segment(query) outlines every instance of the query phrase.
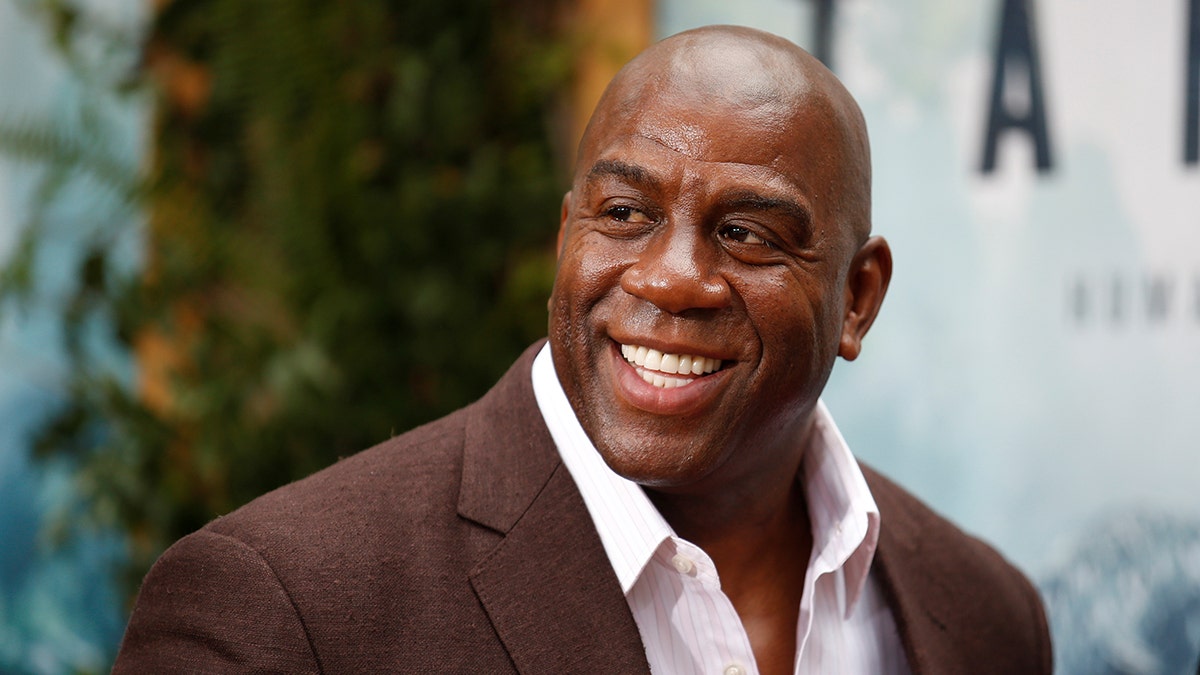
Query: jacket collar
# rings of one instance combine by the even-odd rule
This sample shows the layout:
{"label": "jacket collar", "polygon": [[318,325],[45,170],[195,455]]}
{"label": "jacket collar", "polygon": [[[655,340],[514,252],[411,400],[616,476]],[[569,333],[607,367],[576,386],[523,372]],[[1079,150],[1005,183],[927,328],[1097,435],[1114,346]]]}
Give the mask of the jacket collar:
{"label": "jacket collar", "polygon": [[928,525],[915,517],[911,504],[904,503],[908,496],[899,487],[870,468],[862,464],[863,473],[879,508],[883,523],[875,563],[887,602],[893,614],[913,675],[960,672],[947,659],[956,651],[946,627],[954,620],[943,611],[964,601],[956,592],[946,585],[930,564],[932,558],[925,549],[926,533],[922,530]]}
{"label": "jacket collar", "polygon": [[530,375],[533,358],[541,347],[541,341],[528,349],[489,393],[468,409],[464,436],[463,469],[458,508],[460,516],[499,533],[503,539],[470,571],[470,583],[519,672],[649,672],[639,633],[579,492],[560,460],[536,405]]}

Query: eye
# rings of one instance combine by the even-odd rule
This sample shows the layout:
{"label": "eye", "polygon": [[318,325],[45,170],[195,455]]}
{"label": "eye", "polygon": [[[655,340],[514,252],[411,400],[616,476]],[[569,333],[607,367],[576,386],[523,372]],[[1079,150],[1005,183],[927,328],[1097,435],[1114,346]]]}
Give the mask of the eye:
{"label": "eye", "polygon": [[621,222],[636,223],[648,223],[653,222],[647,215],[636,208],[626,205],[616,205],[609,208],[605,211],[605,215],[613,219]]}
{"label": "eye", "polygon": [[760,237],[747,227],[736,225],[730,225],[720,230],[720,236],[739,243],[756,246],[764,246],[770,248],[775,248],[774,245]]}

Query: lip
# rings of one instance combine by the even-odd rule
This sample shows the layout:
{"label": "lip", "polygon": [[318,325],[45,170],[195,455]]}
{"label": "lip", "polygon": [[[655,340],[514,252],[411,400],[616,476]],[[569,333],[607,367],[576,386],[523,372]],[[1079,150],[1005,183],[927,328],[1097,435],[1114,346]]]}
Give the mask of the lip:
{"label": "lip", "polygon": [[640,346],[658,350],[663,353],[686,354],[710,358],[726,363],[730,363],[736,360],[735,356],[731,353],[715,352],[711,345],[698,346],[679,342],[669,342],[653,337],[634,337],[609,333],[608,337],[619,352],[620,344]]}
{"label": "lip", "polygon": [[[696,413],[708,408],[715,402],[728,375],[728,369],[724,368],[707,375],[696,377],[686,386],[670,388],[660,388],[646,382],[638,373],[634,365],[625,360],[620,351],[619,343],[611,340],[609,352],[612,363],[613,386],[618,398],[634,408],[656,415],[684,415]],[[671,353],[689,353],[705,356],[697,351],[679,351]],[[636,344],[659,348],[645,342],[636,342]]]}

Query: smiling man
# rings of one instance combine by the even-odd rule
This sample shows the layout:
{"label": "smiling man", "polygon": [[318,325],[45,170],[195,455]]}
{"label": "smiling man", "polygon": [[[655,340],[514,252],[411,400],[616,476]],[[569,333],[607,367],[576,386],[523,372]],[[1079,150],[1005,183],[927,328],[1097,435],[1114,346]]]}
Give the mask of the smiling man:
{"label": "smiling man", "polygon": [[837,357],[854,360],[883,300],[893,265],[886,241],[871,235],[869,150],[862,115],[840,82],[815,59],[782,38],[744,28],[712,27],[676,35],[648,49],[619,73],[600,102],[581,142],[571,191],[564,197],[547,344],[533,346],[490,393],[474,405],[261,498],[172,546],[147,577],[124,641],[116,671],[271,669],[289,672],[391,671],[569,673],[1037,673],[1051,670],[1050,644],[1040,600],[1026,579],[986,545],[967,536],[890,482],[856,463],[819,397]]}

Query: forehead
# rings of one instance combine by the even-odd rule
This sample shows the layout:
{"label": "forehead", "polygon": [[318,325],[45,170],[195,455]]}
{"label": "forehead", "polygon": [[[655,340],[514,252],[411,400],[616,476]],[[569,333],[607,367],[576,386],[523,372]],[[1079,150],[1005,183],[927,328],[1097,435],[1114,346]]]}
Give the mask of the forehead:
{"label": "forehead", "polygon": [[840,134],[819,101],[771,98],[734,100],[702,91],[682,91],[661,87],[645,87],[613,107],[590,132],[581,153],[576,180],[586,179],[595,163],[610,160],[631,161],[665,173],[675,170],[734,176],[772,184],[777,188],[812,196],[835,188],[842,157]]}

